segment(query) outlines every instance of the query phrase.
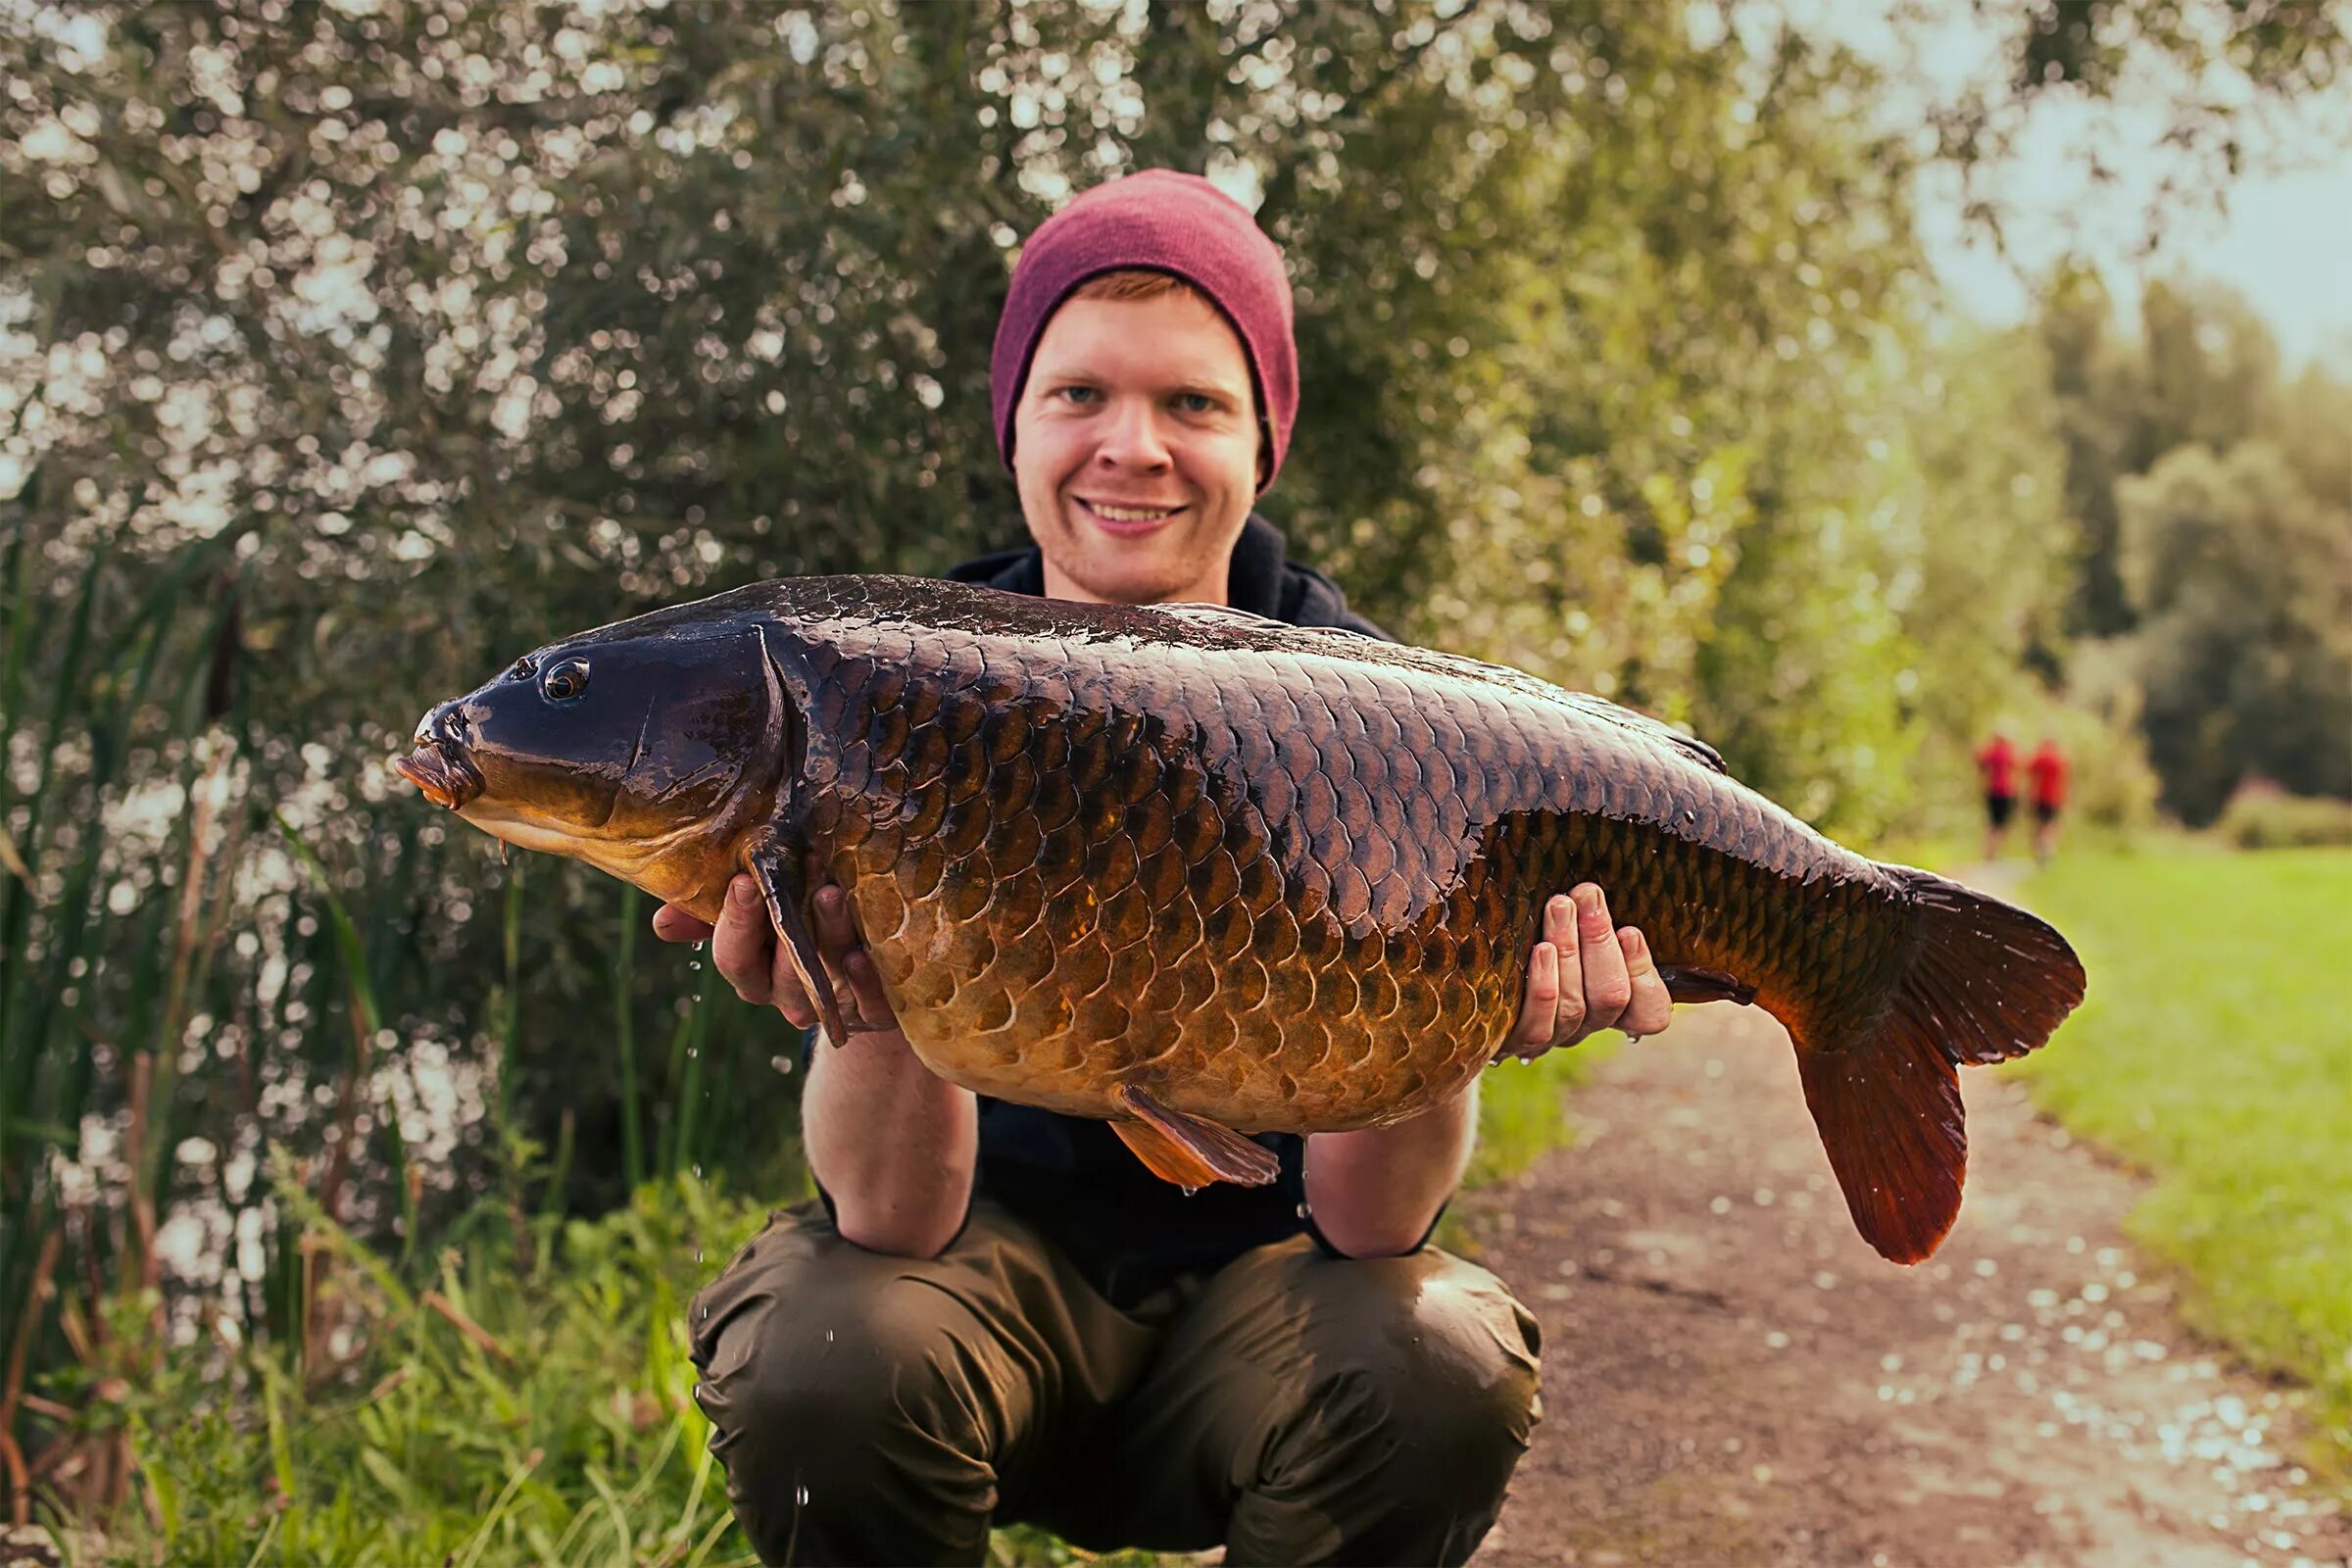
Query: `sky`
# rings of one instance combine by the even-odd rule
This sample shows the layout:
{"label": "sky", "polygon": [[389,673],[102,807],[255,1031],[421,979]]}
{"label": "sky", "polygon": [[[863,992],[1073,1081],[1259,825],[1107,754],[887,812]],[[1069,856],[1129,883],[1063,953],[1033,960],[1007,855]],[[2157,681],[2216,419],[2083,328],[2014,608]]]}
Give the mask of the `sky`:
{"label": "sky", "polygon": [[2074,202],[2081,184],[2056,158],[2002,171],[1991,186],[2004,210],[2009,258],[1963,222],[1956,200],[1926,185],[1921,191],[1920,229],[1936,270],[1963,308],[1989,321],[2020,319],[2030,303],[2020,274],[2040,271],[2072,246],[2098,265],[2122,313],[2134,313],[2144,281],[2166,277],[2210,277],[2244,294],[2278,338],[2289,372],[2315,361],[2340,373],[2352,373],[2352,148],[2338,146],[2293,155],[2298,167],[2243,175],[2213,202],[2169,203],[2160,210],[2158,242],[2153,254],[2140,254],[2146,225],[2123,195],[2112,205],[2126,212],[2079,222]]}
{"label": "sky", "polygon": [[[2071,251],[2098,267],[2124,315],[2134,314],[2144,283],[2161,278],[2212,278],[2241,292],[2277,334],[2289,371],[2315,360],[2341,373],[2352,373],[2352,81],[2271,119],[2251,137],[2247,170],[2228,185],[2162,199],[2158,186],[2180,168],[2161,148],[2171,118],[2156,103],[2183,86],[2144,72],[2112,103],[2095,107],[2055,97],[2027,120],[2014,161],[1983,171],[1980,187],[2000,212],[2008,255],[1963,220],[1951,171],[1932,171],[1919,189],[1919,227],[1932,263],[1963,310],[1992,322],[2016,321],[2030,306],[2026,283]],[[1987,79],[2000,69],[2001,36],[1967,0],[1934,0],[1898,25],[1889,0],[1783,0],[1771,14],[1836,37],[1915,86],[1889,95],[1888,116],[1916,123],[1927,101]],[[2093,151],[2117,176],[2105,195],[2096,194],[2084,172]],[[2158,244],[2146,251],[2152,213]]]}

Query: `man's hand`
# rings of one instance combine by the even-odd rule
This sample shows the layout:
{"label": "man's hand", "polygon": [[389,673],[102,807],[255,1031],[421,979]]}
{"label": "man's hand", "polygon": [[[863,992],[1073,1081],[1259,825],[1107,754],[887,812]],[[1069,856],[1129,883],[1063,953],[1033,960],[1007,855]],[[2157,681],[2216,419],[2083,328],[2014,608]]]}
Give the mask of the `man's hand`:
{"label": "man's hand", "polygon": [[1601,889],[1586,882],[1566,896],[1554,896],[1545,906],[1543,935],[1532,954],[1519,1020],[1500,1047],[1496,1059],[1511,1055],[1529,1060],[1551,1049],[1573,1045],[1600,1030],[1615,1027],[1634,1037],[1664,1030],[1671,1018],[1672,1001],[1642,935],[1633,927],[1614,929]]}
{"label": "man's hand", "polygon": [[[846,1029],[854,1038],[813,1054],[802,1095],[803,1146],[812,1172],[833,1200],[836,1227],[843,1238],[871,1251],[917,1257],[935,1256],[958,1233],[968,1206],[977,1158],[977,1100],[971,1093],[932,1074],[900,1029],[871,957],[859,944],[848,895],[830,882],[816,892],[813,934]],[[810,987],[786,945],[777,942],[760,888],[750,875],[735,876],[715,929],[672,905],[657,910],[652,927],[663,940],[689,942],[710,937],[716,969],[746,1002],[774,1006],[793,1024],[806,1028],[818,1017]]]}
{"label": "man's hand", "polygon": [[[665,941],[696,942],[710,938],[715,968],[743,1000],[756,1005],[772,1004],[792,1023],[805,1029],[818,1019],[811,988],[787,946],[777,941],[760,890],[752,875],[739,874],[730,881],[725,906],[714,929],[677,906],[663,905],[653,917],[654,934]],[[846,892],[829,882],[816,893],[814,935],[844,1025],[852,1033],[897,1030],[897,1022],[872,960],[858,941]]]}

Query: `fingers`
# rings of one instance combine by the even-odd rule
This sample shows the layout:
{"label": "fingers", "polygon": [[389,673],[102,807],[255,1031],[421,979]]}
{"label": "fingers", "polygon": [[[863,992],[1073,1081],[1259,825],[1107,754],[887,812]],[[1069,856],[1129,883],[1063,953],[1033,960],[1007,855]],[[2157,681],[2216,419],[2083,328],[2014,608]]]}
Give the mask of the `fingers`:
{"label": "fingers", "polygon": [[853,906],[846,891],[834,884],[819,889],[815,909],[818,944],[837,1004],[843,1013],[845,1027],[853,1032],[896,1029],[899,1024],[883,988],[879,972],[857,928]]}
{"label": "fingers", "polygon": [[814,901],[814,935],[826,976],[845,1026],[854,1032],[863,1028],[879,1027],[887,1015],[886,1004],[869,1009],[868,1001],[879,1002],[878,986],[871,996],[857,981],[858,972],[872,976],[872,964],[861,951],[847,893],[836,884],[819,888]]}
{"label": "fingers", "polygon": [[1496,1054],[1532,1057],[1575,1035],[1585,1009],[1581,964],[1562,956],[1576,953],[1575,908],[1569,898],[1555,895],[1545,906],[1541,937],[1532,953],[1520,1017]]}
{"label": "fingers", "polygon": [[767,1004],[777,995],[774,935],[756,882],[748,875],[737,875],[729,883],[724,907],[712,935],[712,958],[718,971],[744,1001],[756,1004]]}
{"label": "fingers", "polygon": [[1632,984],[1631,1001],[1616,1025],[1630,1037],[1644,1036],[1662,1031],[1672,1019],[1673,998],[1656,965],[1648,944],[1638,929],[1628,926],[1616,932]]}
{"label": "fingers", "polygon": [[766,914],[766,902],[751,877],[738,877],[727,885],[727,903],[710,937],[710,960],[738,996],[755,1006],[773,1006],[802,1030],[816,1022],[816,1004],[809,1001],[809,988],[793,958],[793,950],[776,941],[776,927]]}
{"label": "fingers", "polygon": [[808,1029],[818,1021],[819,1011],[814,999],[814,991],[789,945],[774,939],[771,925],[768,934],[770,995],[774,1005],[796,1027]]}
{"label": "fingers", "polygon": [[1549,941],[1540,941],[1532,953],[1520,1017],[1496,1053],[1495,1060],[1511,1055],[1532,1055],[1549,1047],[1559,995],[1561,967],[1558,948]]}
{"label": "fingers", "polygon": [[664,904],[656,910],[652,920],[652,929],[658,938],[664,941],[688,943],[705,941],[712,935],[713,927],[696,917],[679,906]]}
{"label": "fingers", "polygon": [[1579,1033],[1585,1035],[1618,1025],[1633,998],[1633,985],[1627,955],[1613,925],[1602,891],[1595,885],[1586,882],[1572,891],[1576,908],[1585,1009]]}

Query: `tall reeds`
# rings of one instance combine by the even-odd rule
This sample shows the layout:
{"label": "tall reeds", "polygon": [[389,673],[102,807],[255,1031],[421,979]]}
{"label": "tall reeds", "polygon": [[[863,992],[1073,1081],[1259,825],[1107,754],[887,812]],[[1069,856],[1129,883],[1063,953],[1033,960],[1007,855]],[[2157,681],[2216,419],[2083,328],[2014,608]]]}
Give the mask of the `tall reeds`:
{"label": "tall reeds", "polygon": [[[335,722],[307,734],[274,683],[334,673],[330,641],[248,636],[256,620],[288,621],[227,539],[181,541],[165,553],[129,529],[42,505],[39,476],[0,510],[0,1511],[24,1519],[36,1501],[103,1513],[130,1494],[134,1421],[122,1396],[217,1323],[238,1343],[275,1342],[311,1383],[331,1381],[365,1324],[328,1310],[335,1255],[277,1197],[266,1173],[282,1164],[325,1219],[364,1238],[412,1288],[434,1271],[440,1244],[500,1238],[483,1255],[523,1273],[541,1259],[532,1239],[547,1216],[621,1201],[643,1181],[710,1165],[787,1180],[794,1166],[788,1090],[766,1066],[782,1026],[745,1010],[678,952],[639,950],[643,902],[613,883],[542,861],[499,871],[487,839],[444,824],[413,794],[379,789],[382,743]],[[729,1116],[706,1109],[722,1084]]]}

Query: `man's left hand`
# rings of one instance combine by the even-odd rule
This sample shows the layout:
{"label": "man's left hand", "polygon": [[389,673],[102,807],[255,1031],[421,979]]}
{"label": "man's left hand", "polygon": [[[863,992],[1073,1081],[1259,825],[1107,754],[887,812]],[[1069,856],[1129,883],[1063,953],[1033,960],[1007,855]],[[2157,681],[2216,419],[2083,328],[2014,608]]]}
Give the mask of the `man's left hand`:
{"label": "man's left hand", "polygon": [[1635,927],[1614,928],[1601,888],[1585,882],[1565,896],[1554,896],[1545,906],[1543,934],[1532,955],[1519,1019],[1499,1048],[1496,1059],[1514,1055],[1528,1060],[1555,1048],[1572,1046],[1599,1030],[1617,1028],[1634,1037],[1661,1032],[1671,1020],[1672,1002],[1645,941]]}

